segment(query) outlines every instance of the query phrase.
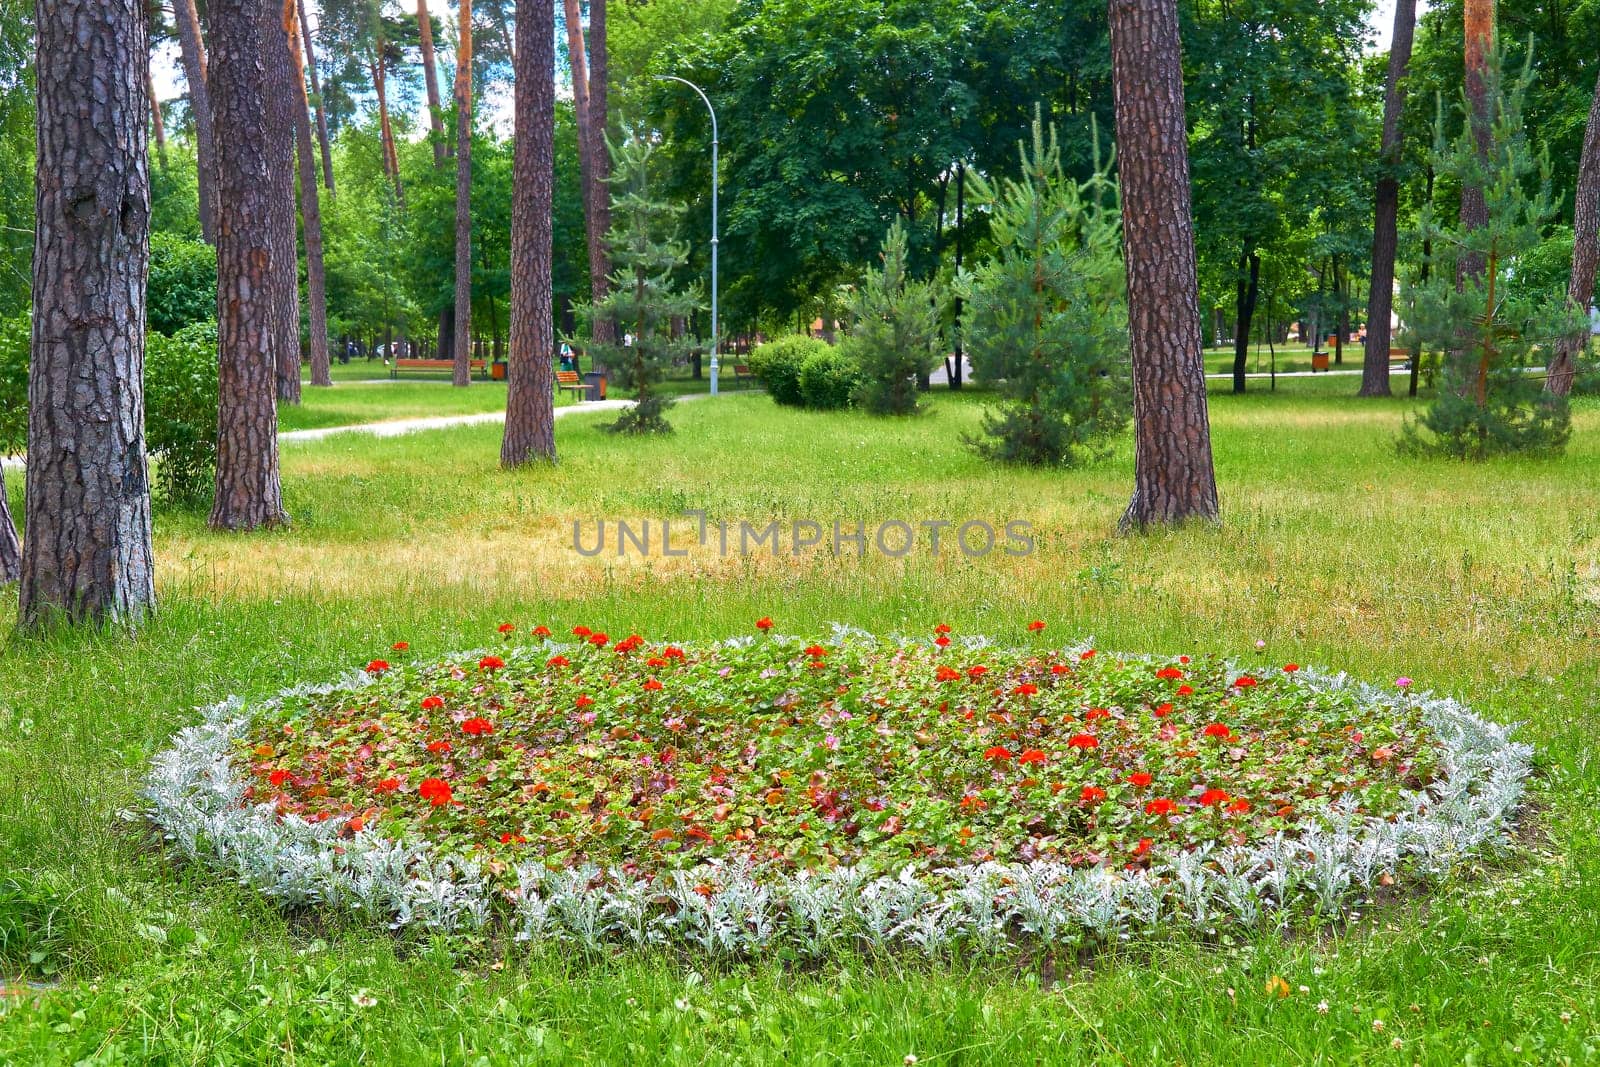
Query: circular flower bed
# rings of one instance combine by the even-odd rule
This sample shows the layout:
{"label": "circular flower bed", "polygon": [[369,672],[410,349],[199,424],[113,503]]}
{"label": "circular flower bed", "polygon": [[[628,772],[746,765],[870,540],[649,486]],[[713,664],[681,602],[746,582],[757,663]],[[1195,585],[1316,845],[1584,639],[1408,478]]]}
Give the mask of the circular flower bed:
{"label": "circular flower bed", "polygon": [[676,942],[730,954],[786,945],[812,955],[843,944],[998,947],[1020,939],[1067,944],[1179,920],[1210,926],[1309,908],[1332,914],[1346,896],[1406,874],[1437,878],[1474,850],[1502,843],[1529,769],[1530,750],[1455,702],[1396,688],[1380,689],[1287,664],[1239,666],[1217,659],[1163,658],[1047,646],[1037,622],[1014,648],[936,630],[925,639],[882,640],[844,628],[816,642],[774,637],[765,618],[758,638],[677,646],[576,628],[569,640],[502,627],[502,648],[439,658],[414,657],[404,644],[334,685],[293,689],[263,703],[222,702],[158,759],[147,790],[155,818],[183,853],[212,862],[287,904],[321,903],[359,908],[393,922],[449,929],[507,920],[522,938],[646,944]]}

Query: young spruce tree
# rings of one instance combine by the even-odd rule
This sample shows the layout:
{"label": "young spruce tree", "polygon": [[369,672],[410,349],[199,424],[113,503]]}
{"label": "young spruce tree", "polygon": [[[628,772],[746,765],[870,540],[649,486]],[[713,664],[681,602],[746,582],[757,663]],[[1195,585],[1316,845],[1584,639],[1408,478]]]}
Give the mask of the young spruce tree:
{"label": "young spruce tree", "polygon": [[697,291],[677,291],[671,275],[688,261],[688,247],[674,239],[681,206],[651,198],[647,173],[654,146],[640,137],[630,136],[620,148],[612,148],[612,226],[605,241],[612,267],[611,289],[601,302],[579,307],[580,337],[589,336],[596,316],[615,322],[619,336],[616,340],[587,342],[593,362],[605,368],[618,385],[634,392],[635,401],[609,429],[614,432],[636,434],[671,432],[671,427],[663,416],[673,401],[657,389],[665,370],[676,356],[687,355],[697,343],[692,336],[672,337],[673,318],[688,319],[701,305]]}
{"label": "young spruce tree", "polygon": [[[1428,281],[1410,283],[1403,295],[1407,321],[1425,349],[1441,354],[1442,368],[1436,398],[1421,416],[1404,427],[1401,449],[1476,460],[1500,453],[1562,451],[1570,435],[1570,415],[1565,398],[1543,392],[1543,381],[1526,370],[1572,326],[1563,292],[1539,290],[1518,264],[1540,244],[1542,227],[1554,211],[1546,158],[1532,155],[1523,125],[1522,104],[1530,76],[1528,67],[1508,86],[1502,75],[1503,50],[1494,48],[1488,64],[1486,93],[1491,111],[1491,138],[1482,153],[1467,122],[1453,145],[1445,142],[1441,110],[1432,162],[1437,173],[1483,190],[1488,222],[1472,227],[1439,216],[1430,204],[1423,206],[1417,240],[1431,243],[1434,255]],[[1456,264],[1482,264],[1482,271],[1464,271],[1458,285]],[[1527,185],[1536,176],[1537,192],[1530,196]]]}
{"label": "young spruce tree", "polygon": [[860,401],[867,410],[875,414],[904,415],[917,412],[917,377],[929,373],[938,359],[939,317],[932,284],[909,279],[907,267],[907,236],[898,218],[888,231],[881,251],[882,269],[868,269],[862,284],[849,294],[846,303],[851,325],[842,350],[860,366],[862,374]]}
{"label": "young spruce tree", "polygon": [[1069,464],[1103,455],[1110,439],[1126,427],[1132,414],[1125,277],[1120,251],[1120,210],[1116,186],[1097,157],[1093,174],[1081,184],[1062,173],[1054,126],[1046,133],[1035,109],[1031,149],[1019,144],[1022,180],[1004,180],[997,190],[977,178],[977,198],[990,206],[995,254],[974,271],[958,276],[956,287],[967,307],[966,339],[977,377],[996,383],[1005,401],[998,413],[988,412],[982,425],[986,438],[968,439],[979,451],[995,459],[1039,465]]}

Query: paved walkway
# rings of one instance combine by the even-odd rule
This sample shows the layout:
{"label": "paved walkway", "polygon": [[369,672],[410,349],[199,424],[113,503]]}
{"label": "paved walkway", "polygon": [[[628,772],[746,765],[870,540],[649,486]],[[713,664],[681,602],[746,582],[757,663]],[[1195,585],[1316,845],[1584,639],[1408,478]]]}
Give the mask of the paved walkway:
{"label": "paved walkway", "polygon": [[[466,415],[425,417],[384,421],[371,423],[280,432],[279,442],[295,442],[318,441],[334,435],[356,433],[380,437],[392,437],[416,432],[472,425],[503,423],[505,416],[504,410]],[[616,410],[629,406],[632,400],[612,399],[559,406],[554,409],[554,417],[559,418],[567,414]]]}

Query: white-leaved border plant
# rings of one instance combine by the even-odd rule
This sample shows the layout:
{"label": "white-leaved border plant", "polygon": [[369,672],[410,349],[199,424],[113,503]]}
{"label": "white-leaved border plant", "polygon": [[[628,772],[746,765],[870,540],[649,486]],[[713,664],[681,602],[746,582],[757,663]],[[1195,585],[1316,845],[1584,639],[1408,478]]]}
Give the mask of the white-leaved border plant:
{"label": "white-leaved border plant", "polygon": [[[1388,876],[1439,880],[1475,853],[1504,849],[1531,769],[1532,746],[1510,740],[1511,727],[1490,723],[1453,699],[1422,693],[1395,693],[1337,674],[1307,669],[1297,676],[1304,686],[1351,693],[1363,707],[1401,700],[1421,711],[1441,747],[1439,776],[1428,788],[1404,793],[1406,811],[1385,820],[1336,803],[1323,821],[1297,836],[1278,835],[1258,844],[1196,849],[1160,857],[1147,869],[1078,868],[1050,861],[905,868],[893,873],[848,866],[820,872],[770,872],[741,862],[710,862],[651,880],[591,865],[553,871],[534,861],[517,865],[515,890],[495,891],[472,861],[436,855],[425,841],[396,841],[368,829],[345,835],[345,818],[311,822],[244,801],[246,784],[230,754],[256,714],[291,698],[356,689],[372,681],[359,671],[328,685],[294,687],[256,706],[233,697],[204,709],[202,722],[183,730],[156,759],[145,789],[149,815],[179,854],[229,874],[282,905],[351,908],[392,926],[447,932],[476,929],[502,916],[520,941],[569,943],[582,947],[675,945],[718,956],[752,955],[781,946],[814,958],[846,945],[925,952],[998,951],[1019,940],[1053,947],[1121,937],[1177,922],[1212,931],[1224,924],[1250,926],[1306,908],[1327,915]],[[837,626],[835,639],[871,639],[861,631]],[[495,650],[511,662],[524,657],[522,650]]]}

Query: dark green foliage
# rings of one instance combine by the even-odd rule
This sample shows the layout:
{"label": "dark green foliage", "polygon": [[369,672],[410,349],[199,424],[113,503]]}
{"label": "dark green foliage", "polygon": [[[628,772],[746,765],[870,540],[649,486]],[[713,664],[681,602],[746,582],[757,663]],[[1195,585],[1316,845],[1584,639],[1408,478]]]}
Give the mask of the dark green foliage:
{"label": "dark green foliage", "polygon": [[[635,401],[609,429],[617,433],[640,434],[671,432],[663,415],[673,401],[657,388],[672,358],[689,354],[696,342],[690,335],[673,337],[673,320],[687,320],[701,305],[697,293],[677,290],[672,276],[687,260],[687,247],[674,238],[681,207],[650,196],[649,169],[654,146],[642,137],[629,137],[620,148],[613,148],[612,205],[613,226],[605,239],[613,268],[612,289],[600,303],[580,306],[576,311],[583,326],[579,335],[592,335],[590,325],[597,314],[616,323],[616,342],[588,344],[593,363],[604,367],[619,386],[633,392]],[[633,343],[623,344],[625,334]]]}
{"label": "dark green foliage", "polygon": [[862,379],[858,400],[873,414],[905,415],[917,412],[917,376],[929,373],[937,360],[936,346],[939,339],[939,316],[933,285],[909,278],[907,236],[904,228],[897,219],[884,238],[880,269],[869,268],[862,283],[846,298],[851,325],[842,351],[860,367]]}
{"label": "dark green foliage", "polygon": [[758,345],[749,356],[748,365],[776,403],[799,407],[806,402],[801,387],[801,373],[806,361],[829,348],[825,341],[802,334],[792,334]]}
{"label": "dark green foliage", "polygon": [[214,320],[216,312],[216,257],[214,249],[199,239],[170,233],[155,232],[151,234],[147,311],[149,330],[170,336],[190,325]]}
{"label": "dark green foliage", "polygon": [[[1520,267],[1524,260],[1536,266],[1542,227],[1555,211],[1546,161],[1530,152],[1521,109],[1530,74],[1526,67],[1515,83],[1505,85],[1501,51],[1491,56],[1486,95],[1492,110],[1491,146],[1482,160],[1469,129],[1447,142],[1441,110],[1433,159],[1435,170],[1458,186],[1473,183],[1483,188],[1489,218],[1486,226],[1465,230],[1455,218],[1441,218],[1430,203],[1422,209],[1417,237],[1430,242],[1434,257],[1429,282],[1409,284],[1403,294],[1404,316],[1426,349],[1441,354],[1439,385],[1435,399],[1420,417],[1406,424],[1401,441],[1402,450],[1475,460],[1502,453],[1560,453],[1572,432],[1567,399],[1544,393],[1542,379],[1525,371],[1543,363],[1539,351],[1573,328],[1562,286]],[[1484,263],[1482,274],[1468,273],[1457,283],[1458,263]]]}
{"label": "dark green foliage", "polygon": [[1063,175],[1053,126],[1047,137],[1037,117],[1033,125],[1031,150],[1019,146],[1022,180],[1004,180],[996,191],[980,179],[974,182],[977,201],[990,207],[995,255],[956,282],[966,305],[965,338],[977,377],[996,383],[1005,401],[998,414],[989,411],[984,418],[984,438],[970,441],[982,453],[996,459],[1034,464],[1070,464],[1103,454],[1131,417],[1131,389],[1124,273],[1120,252],[1120,218],[1116,186],[1109,176],[1109,164],[1081,183]]}
{"label": "dark green foliage", "polygon": [[163,503],[185,507],[210,503],[215,469],[218,398],[217,335],[214,321],[188,326],[170,337],[152,332],[148,335],[145,360],[145,400],[147,449],[156,466],[156,495]]}
{"label": "dark green foliage", "polygon": [[[166,504],[185,507],[208,502],[213,488],[218,404],[217,335],[214,321],[190,325],[170,337],[153,331],[147,334],[144,371],[145,433],[148,453],[155,466],[156,499]],[[0,454],[22,452],[27,445],[27,382],[32,330],[27,315],[0,321]]]}
{"label": "dark green foliage", "polygon": [[823,343],[823,348],[807,357],[800,368],[799,383],[800,392],[806,407],[821,410],[843,409],[851,406],[863,383],[860,367],[847,353],[833,346]]}

